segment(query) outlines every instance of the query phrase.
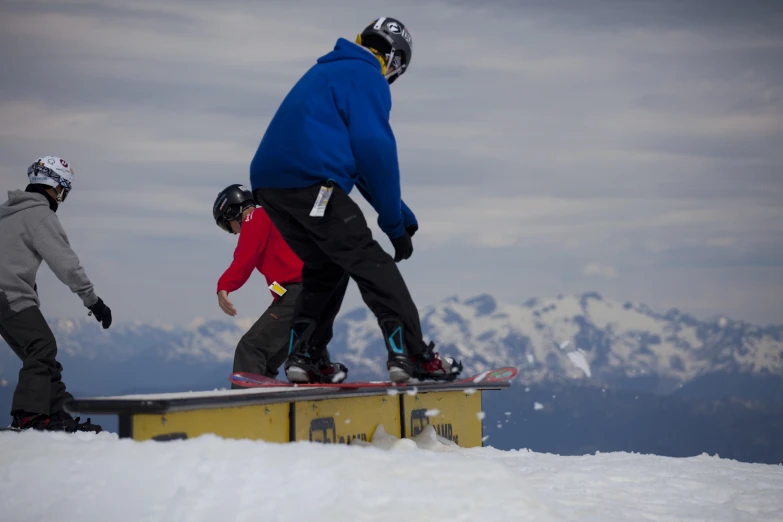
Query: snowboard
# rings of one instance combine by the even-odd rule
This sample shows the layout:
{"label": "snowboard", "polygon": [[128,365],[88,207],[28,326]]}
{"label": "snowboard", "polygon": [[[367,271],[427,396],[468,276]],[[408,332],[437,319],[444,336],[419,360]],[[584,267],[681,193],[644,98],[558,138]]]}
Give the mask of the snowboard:
{"label": "snowboard", "polygon": [[247,372],[234,372],[229,377],[229,381],[239,386],[249,388],[260,387],[313,387],[328,388],[351,389],[384,387],[383,388],[412,386],[421,387],[443,384],[449,385],[454,384],[489,383],[510,381],[519,373],[516,367],[502,367],[477,374],[466,378],[449,381],[439,381],[431,380],[418,382],[396,383],[389,381],[357,381],[337,383],[323,383],[297,384]]}

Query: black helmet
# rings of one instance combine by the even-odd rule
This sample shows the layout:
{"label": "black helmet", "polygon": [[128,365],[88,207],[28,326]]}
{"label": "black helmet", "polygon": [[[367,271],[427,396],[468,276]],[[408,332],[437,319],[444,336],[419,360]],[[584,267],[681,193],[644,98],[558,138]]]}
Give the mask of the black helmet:
{"label": "black helmet", "polygon": [[357,43],[365,47],[372,48],[385,58],[386,67],[383,73],[390,85],[407,70],[412,58],[412,37],[402,22],[393,18],[381,17],[370,24],[357,38]]}
{"label": "black helmet", "polygon": [[220,192],[217,197],[213,206],[213,216],[218,226],[229,233],[233,233],[229,221],[235,220],[241,223],[241,216],[243,211],[250,207],[254,207],[255,203],[251,191],[244,186],[239,184],[233,184]]}

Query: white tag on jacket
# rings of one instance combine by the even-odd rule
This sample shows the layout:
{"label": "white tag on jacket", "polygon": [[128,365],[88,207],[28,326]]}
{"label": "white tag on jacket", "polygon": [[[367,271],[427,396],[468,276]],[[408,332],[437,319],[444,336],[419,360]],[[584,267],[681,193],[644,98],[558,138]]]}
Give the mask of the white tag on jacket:
{"label": "white tag on jacket", "polygon": [[270,290],[279,296],[283,296],[286,292],[287,290],[275,281],[269,286]]}
{"label": "white tag on jacket", "polygon": [[325,210],[331,196],[333,189],[332,187],[324,187],[322,186],[320,190],[315,203],[309,215],[312,217],[323,217],[325,213]]}

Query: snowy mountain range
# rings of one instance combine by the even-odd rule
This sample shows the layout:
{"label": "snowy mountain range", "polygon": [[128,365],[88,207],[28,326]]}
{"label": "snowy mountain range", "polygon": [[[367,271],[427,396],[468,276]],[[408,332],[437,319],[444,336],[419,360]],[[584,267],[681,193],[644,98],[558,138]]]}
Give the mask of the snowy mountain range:
{"label": "snowy mountain range", "polygon": [[[578,383],[602,386],[624,386],[634,382],[645,382],[648,390],[666,394],[696,379],[715,374],[783,377],[783,326],[758,326],[725,318],[702,321],[676,310],[659,313],[642,304],[616,302],[593,292],[545,299],[533,299],[521,305],[502,303],[487,294],[463,300],[454,297],[420,310],[425,338],[434,340],[438,351],[462,360],[467,374],[501,366],[517,366],[521,383]],[[222,385],[231,367],[235,345],[254,319],[230,321],[196,320],[185,328],[147,324],[117,324],[105,331],[90,317],[77,320],[65,319],[51,321],[63,359],[88,361],[91,371],[110,367],[129,376],[147,374],[152,379],[158,371],[166,371],[167,379],[187,377],[185,368],[200,367],[200,373],[218,371],[216,385]],[[333,358],[348,365],[351,378],[385,378],[385,350],[376,319],[365,307],[341,315],[335,326],[335,336],[330,346]],[[19,364],[10,350],[0,350],[0,384],[14,381]],[[66,365],[70,374],[74,365]]]}
{"label": "snowy mountain range", "polygon": [[[595,292],[547,299],[533,299],[522,305],[500,303],[487,294],[462,301],[452,297],[423,311],[422,324],[425,335],[435,340],[439,350],[463,360],[472,372],[505,365],[518,366],[523,382],[562,381],[576,380],[610,384],[617,381],[651,376],[672,388],[711,373],[770,374],[783,376],[783,326],[760,327],[724,318],[703,322],[676,310],[659,313],[642,304],[622,303],[606,299]],[[381,347],[377,324],[369,311],[358,310],[342,318],[347,331],[347,352],[344,357],[351,368],[369,364],[372,371],[378,369],[373,363]]]}
{"label": "snowy mountain range", "polygon": [[[497,449],[529,448],[544,452],[578,455],[600,451],[631,451],[683,457],[707,451],[746,462],[783,463],[783,451],[778,443],[783,434],[783,326],[757,326],[720,317],[702,321],[676,310],[659,312],[641,304],[617,302],[592,293],[531,300],[521,305],[502,303],[485,294],[467,299],[450,298],[421,310],[423,331],[441,353],[463,360],[466,375],[493,367],[513,365],[521,372],[509,390],[487,393],[483,400],[486,433]],[[68,389],[75,397],[218,389],[227,388],[236,344],[255,319],[196,321],[185,327],[118,322],[105,332],[91,316],[76,320],[52,320]],[[335,336],[329,347],[333,356],[349,366],[349,379],[386,379],[385,349],[376,320],[365,307],[343,313],[335,324]],[[11,350],[0,348],[0,424],[10,403],[20,363]],[[109,430],[117,430],[116,417],[99,416],[96,421]]]}

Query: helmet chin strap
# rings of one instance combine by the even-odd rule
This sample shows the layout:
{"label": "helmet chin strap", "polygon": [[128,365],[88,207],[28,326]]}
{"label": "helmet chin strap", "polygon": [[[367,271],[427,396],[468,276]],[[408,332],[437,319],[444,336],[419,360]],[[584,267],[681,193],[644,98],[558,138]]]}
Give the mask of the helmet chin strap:
{"label": "helmet chin strap", "polygon": [[[388,81],[397,76],[401,75],[404,70],[404,66],[399,66],[384,74],[384,76]],[[394,58],[395,51],[393,49],[392,52],[389,56],[388,60],[391,64],[393,62]]]}
{"label": "helmet chin strap", "polygon": [[372,48],[366,48],[378,59],[381,65],[381,73],[387,81],[401,74],[403,70],[403,67],[399,67],[395,68],[390,71],[388,69],[388,63],[391,63],[393,61],[395,52],[394,50],[388,55],[383,55],[376,50]]}

